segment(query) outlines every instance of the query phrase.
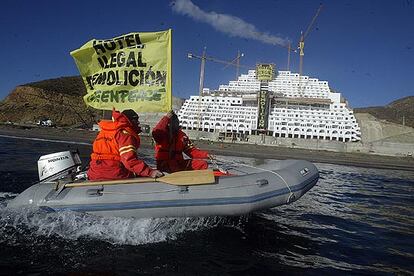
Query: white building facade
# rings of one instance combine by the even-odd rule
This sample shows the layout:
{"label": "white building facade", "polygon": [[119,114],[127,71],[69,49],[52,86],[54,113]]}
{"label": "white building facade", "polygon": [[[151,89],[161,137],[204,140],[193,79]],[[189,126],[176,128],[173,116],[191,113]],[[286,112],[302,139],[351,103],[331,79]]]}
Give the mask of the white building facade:
{"label": "white building facade", "polygon": [[289,71],[279,71],[277,76],[267,85],[270,93],[267,129],[257,130],[258,110],[257,93],[260,89],[260,82],[256,78],[256,70],[249,70],[247,74],[242,74],[237,81],[230,81],[228,85],[220,85],[218,91],[203,90],[203,97],[192,96],[185,101],[178,113],[183,129],[198,130],[212,132],[239,133],[245,135],[263,133],[277,137],[333,140],[345,142],[360,140],[360,130],[352,110],[348,106],[339,93],[332,93],[327,82],[293,73]]}

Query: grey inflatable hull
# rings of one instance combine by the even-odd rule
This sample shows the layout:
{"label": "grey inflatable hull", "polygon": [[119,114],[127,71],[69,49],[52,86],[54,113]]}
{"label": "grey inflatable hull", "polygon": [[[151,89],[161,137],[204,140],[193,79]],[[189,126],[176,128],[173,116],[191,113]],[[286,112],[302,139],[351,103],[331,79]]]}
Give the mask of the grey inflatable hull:
{"label": "grey inflatable hull", "polygon": [[229,168],[229,172],[234,175],[216,177],[216,183],[205,185],[176,186],[155,182],[113,185],[102,185],[85,187],[67,188],[56,192],[56,184],[50,183],[34,184],[10,202],[8,206],[13,208],[27,206],[37,207],[49,211],[60,211],[69,210],[88,213],[101,216],[133,217],[137,218],[160,217],[220,216],[232,216],[246,214],[290,203],[298,199],[317,183],[319,176],[317,168],[310,162],[299,160],[286,160],[256,168],[242,166]]}

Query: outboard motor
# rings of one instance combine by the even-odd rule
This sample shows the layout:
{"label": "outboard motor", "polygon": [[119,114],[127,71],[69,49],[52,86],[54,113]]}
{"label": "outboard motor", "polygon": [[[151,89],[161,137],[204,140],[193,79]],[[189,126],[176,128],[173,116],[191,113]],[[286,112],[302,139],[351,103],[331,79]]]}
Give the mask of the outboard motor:
{"label": "outboard motor", "polygon": [[38,171],[40,183],[47,182],[55,180],[69,177],[73,179],[75,177],[76,173],[80,171],[81,167],[81,161],[78,152],[64,151],[65,152],[60,152],[41,156],[38,161]]}

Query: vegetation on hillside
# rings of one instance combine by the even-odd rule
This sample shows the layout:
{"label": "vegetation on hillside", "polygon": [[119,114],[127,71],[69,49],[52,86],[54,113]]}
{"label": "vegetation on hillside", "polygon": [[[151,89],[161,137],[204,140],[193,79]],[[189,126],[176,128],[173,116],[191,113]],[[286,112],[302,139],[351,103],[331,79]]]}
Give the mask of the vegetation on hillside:
{"label": "vegetation on hillside", "polygon": [[42,80],[42,81],[30,83],[21,86],[27,86],[41,89],[45,91],[51,91],[59,93],[63,93],[69,95],[82,96],[86,94],[86,89],[82,80],[81,76],[73,76],[69,77],[62,77],[55,79]]}
{"label": "vegetation on hillside", "polygon": [[25,84],[17,87],[6,97],[0,105],[0,121],[9,121],[17,123],[24,123],[33,124],[40,120],[51,119],[56,125],[60,126],[89,127],[100,118],[100,111],[87,107],[83,101],[82,97],[86,92],[82,79],[78,76],[73,77],[64,77]]}

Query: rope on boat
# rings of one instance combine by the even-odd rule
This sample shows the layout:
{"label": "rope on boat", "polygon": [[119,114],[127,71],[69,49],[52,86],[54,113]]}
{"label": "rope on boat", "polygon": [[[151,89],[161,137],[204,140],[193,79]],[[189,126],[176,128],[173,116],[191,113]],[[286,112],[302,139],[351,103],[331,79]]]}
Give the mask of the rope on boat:
{"label": "rope on boat", "polygon": [[231,163],[237,165],[241,165],[247,167],[271,173],[274,174],[280,178],[286,186],[289,191],[289,195],[287,199],[287,203],[289,203],[295,196],[287,182],[280,174],[274,171],[257,167],[241,163],[239,163],[229,160],[218,158],[216,156],[215,160],[211,158],[211,162],[220,170],[221,170],[218,165],[216,161],[216,160],[226,163],[224,162]]}

